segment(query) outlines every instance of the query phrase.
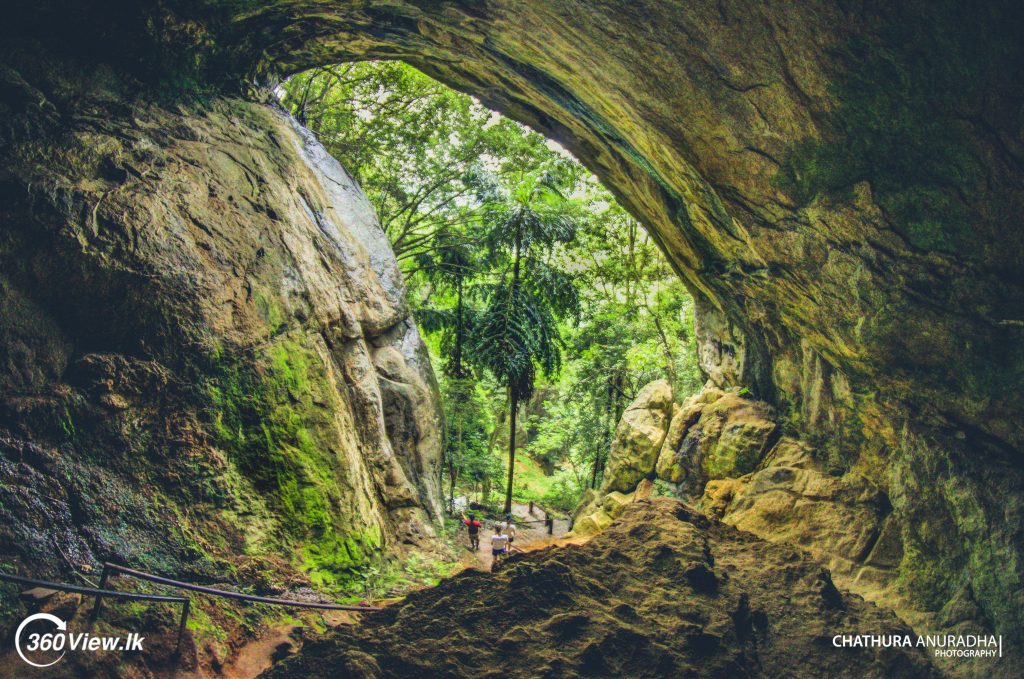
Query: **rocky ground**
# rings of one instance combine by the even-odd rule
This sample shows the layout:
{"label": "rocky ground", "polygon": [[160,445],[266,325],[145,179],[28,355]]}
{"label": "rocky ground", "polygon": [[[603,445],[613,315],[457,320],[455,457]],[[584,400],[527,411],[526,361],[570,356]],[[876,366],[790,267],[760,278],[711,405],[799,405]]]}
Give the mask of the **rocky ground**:
{"label": "rocky ground", "polygon": [[833,634],[910,633],[893,615],[835,588],[827,571],[791,547],[769,544],[692,510],[677,501],[663,498],[632,503],[611,527],[588,542],[512,556],[496,575],[468,570],[432,589],[418,592],[357,628],[348,628],[306,645],[301,654],[276,665],[265,676],[275,679],[321,676],[380,677],[386,676],[477,677],[676,676],[729,677],[790,676],[871,677],[938,677],[923,653],[900,649],[859,650],[833,648]]}
{"label": "rocky ground", "polygon": [[[920,634],[995,634],[991,621],[984,621],[969,585],[922,605],[916,597],[924,584],[939,577],[934,570],[922,566],[933,554],[920,552],[920,534],[936,530],[934,521],[926,517],[911,530],[901,530],[894,514],[894,502],[883,486],[873,480],[878,471],[859,465],[844,472],[830,463],[828,453],[785,431],[773,407],[735,390],[721,390],[709,385],[680,404],[674,404],[668,384],[662,380],[647,385],[626,410],[618,426],[601,488],[589,492],[575,514],[575,535],[590,536],[607,528],[637,499],[648,496],[655,490],[680,498],[728,524],[770,542],[791,545],[827,567],[837,586],[893,611]],[[997,664],[983,669],[986,676],[1020,676],[1021,659],[1012,640]],[[955,676],[976,676],[977,664],[953,660],[939,660],[943,671]]]}

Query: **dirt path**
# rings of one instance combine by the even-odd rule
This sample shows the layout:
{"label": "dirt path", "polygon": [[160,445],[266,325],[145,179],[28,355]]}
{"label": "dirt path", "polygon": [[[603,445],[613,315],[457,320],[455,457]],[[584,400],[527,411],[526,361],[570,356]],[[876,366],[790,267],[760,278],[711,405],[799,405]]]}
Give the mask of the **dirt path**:
{"label": "dirt path", "polygon": [[300,628],[293,624],[269,629],[258,639],[242,646],[221,671],[221,675],[227,679],[252,679],[270,667],[273,663],[294,651],[296,646],[292,635]]}
{"label": "dirt path", "polygon": [[[569,519],[555,519],[552,535],[548,533],[548,529],[544,522],[544,511],[536,506],[533,515],[529,514],[529,505],[516,503],[512,511],[517,531],[517,536],[513,546],[517,550],[530,551],[534,548],[546,544],[553,539],[562,538],[569,530]],[[467,557],[464,561],[467,568],[474,568],[487,571],[491,570],[493,559],[491,552],[490,539],[493,534],[493,521],[485,521],[480,536],[480,548],[474,552],[468,547],[468,534],[462,533],[460,540],[467,551]]]}
{"label": "dirt path", "polygon": [[[298,651],[303,643],[302,625],[284,625],[267,629],[256,639],[243,644],[231,655],[229,659],[216,675],[212,675],[212,671],[202,669],[196,674],[180,675],[175,679],[190,679],[194,676],[204,677],[211,676],[219,676],[225,679],[253,679],[281,659]],[[326,624],[328,628],[334,629],[341,626],[358,624],[360,616],[344,611],[324,611],[319,613],[320,621]]]}

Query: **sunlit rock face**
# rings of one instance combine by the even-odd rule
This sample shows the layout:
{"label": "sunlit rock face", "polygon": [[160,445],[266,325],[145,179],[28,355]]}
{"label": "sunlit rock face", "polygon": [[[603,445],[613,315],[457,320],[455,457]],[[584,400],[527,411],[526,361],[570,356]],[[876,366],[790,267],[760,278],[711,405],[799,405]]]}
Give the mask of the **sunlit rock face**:
{"label": "sunlit rock face", "polygon": [[66,568],[65,558],[86,565],[111,560],[161,572],[221,577],[264,572],[269,582],[293,582],[303,572],[314,582],[343,581],[366,563],[402,542],[429,542],[439,517],[440,402],[428,356],[407,308],[399,268],[366,195],[338,163],[287,115],[264,104],[225,98],[167,106],[133,99],[130,80],[92,74],[71,64],[14,62],[22,68],[5,72],[14,87],[5,116],[10,126],[3,148],[0,357],[0,476],[3,480],[0,539],[3,558],[38,576],[55,576]]}
{"label": "sunlit rock face", "polygon": [[[899,514],[895,513],[887,491],[857,468],[842,473],[830,466],[827,452],[784,434],[771,405],[744,396],[738,388],[724,391],[709,385],[680,404],[665,403],[669,384],[660,380],[645,387],[620,419],[601,488],[589,491],[574,515],[573,536],[590,537],[611,529],[632,506],[658,493],[677,497],[731,525],[768,541],[794,545],[828,567],[838,586],[894,611],[919,630],[938,630],[943,634],[966,635],[983,625],[978,602],[961,591],[938,610],[925,610],[907,583],[936,574],[908,567],[908,550],[917,550],[920,543],[905,541]],[[986,661],[982,671],[993,676],[1013,676],[1021,662],[1013,651],[998,661]],[[950,659],[936,662],[954,676],[975,676],[980,668]],[[917,530],[929,529],[924,521]]]}
{"label": "sunlit rock face", "polygon": [[[902,590],[924,611],[951,618],[966,614],[1022,643],[1021,425],[1024,340],[1022,141],[1021,5],[1007,0],[976,7],[954,2],[881,3],[867,6],[821,0],[778,6],[752,2],[394,2],[177,2],[133,2],[106,14],[85,3],[36,3],[33,21],[6,23],[16,34],[50,41],[66,54],[88,54],[157,85],[166,96],[211,85],[236,91],[318,63],[367,57],[402,58],[559,140],[581,158],[649,228],[704,309],[701,358],[715,386],[745,386],[776,409],[786,429],[815,445],[831,474],[861,473],[886,493],[903,550],[898,568]],[[18,105],[43,108],[53,93],[45,92]],[[38,351],[61,353],[56,340]]]}

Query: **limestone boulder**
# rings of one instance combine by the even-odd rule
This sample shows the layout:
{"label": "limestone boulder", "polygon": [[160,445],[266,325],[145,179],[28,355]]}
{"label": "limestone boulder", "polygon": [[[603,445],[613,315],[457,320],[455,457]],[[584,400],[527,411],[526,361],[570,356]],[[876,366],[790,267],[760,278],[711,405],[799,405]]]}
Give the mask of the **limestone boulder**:
{"label": "limestone boulder", "polygon": [[668,431],[672,415],[672,391],[668,381],[660,380],[646,386],[627,408],[617,427],[603,483],[603,492],[617,491],[625,493],[632,492],[640,481],[654,473],[659,454]]}
{"label": "limestone boulder", "polygon": [[675,408],[668,432],[660,450],[656,466],[656,474],[658,478],[677,484],[682,482],[688,475],[684,459],[679,455],[680,445],[691,427],[698,421],[705,405],[699,398],[700,394],[689,399],[679,408]]}
{"label": "limestone boulder", "polygon": [[771,408],[765,403],[746,399],[735,393],[729,393],[706,407],[697,426],[690,430],[688,436],[703,453],[700,458],[701,468],[708,479],[735,477],[753,471],[761,459],[778,427]]}
{"label": "limestone boulder", "polygon": [[575,536],[590,536],[598,534],[610,526],[614,519],[602,509],[598,509],[597,511],[591,512],[580,518],[574,525],[572,533]]}
{"label": "limestone boulder", "polygon": [[607,514],[613,518],[617,517],[622,512],[625,507],[633,501],[634,494],[625,494],[617,491],[613,491],[604,497],[602,504],[602,508]]}
{"label": "limestone boulder", "polygon": [[903,554],[901,538],[890,517],[891,506],[885,493],[861,474],[852,471],[838,477],[827,473],[806,444],[784,436],[767,456],[762,467],[743,477],[711,480],[707,483],[700,504],[703,509],[720,517],[727,523],[771,541],[788,543],[800,547],[829,567],[838,583],[871,600],[883,599],[892,583]]}
{"label": "limestone boulder", "polygon": [[689,399],[675,413],[658,458],[656,466],[657,477],[674,484],[681,484],[689,492],[699,498],[708,480],[738,477],[751,472],[756,468],[777,436],[778,428],[772,408],[765,403],[745,398],[736,391],[723,392],[713,387],[703,390]]}

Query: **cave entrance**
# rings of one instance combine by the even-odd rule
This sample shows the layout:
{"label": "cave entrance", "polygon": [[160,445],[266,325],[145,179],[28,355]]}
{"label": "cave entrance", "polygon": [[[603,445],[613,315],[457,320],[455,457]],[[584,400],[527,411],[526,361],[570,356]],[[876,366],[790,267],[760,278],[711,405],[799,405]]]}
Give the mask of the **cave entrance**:
{"label": "cave entrance", "polygon": [[513,503],[535,503],[570,514],[588,489],[600,486],[616,426],[625,409],[648,383],[664,380],[677,403],[696,392],[703,383],[697,366],[693,300],[655,242],[605,187],[562,146],[399,61],[367,61],[323,66],[294,75],[275,90],[280,101],[357,179],[375,207],[405,277],[409,304],[427,342],[444,399],[447,422],[443,471],[449,510],[474,502],[510,511]]}

